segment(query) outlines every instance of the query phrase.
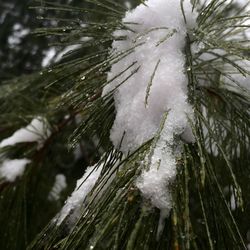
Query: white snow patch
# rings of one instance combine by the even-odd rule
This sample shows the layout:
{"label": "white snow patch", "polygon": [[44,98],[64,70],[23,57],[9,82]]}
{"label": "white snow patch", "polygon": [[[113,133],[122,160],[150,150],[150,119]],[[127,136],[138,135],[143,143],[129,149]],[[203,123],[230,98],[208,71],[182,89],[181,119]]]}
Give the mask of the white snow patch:
{"label": "white snow patch", "polygon": [[250,26],[250,1],[248,0],[235,0],[235,4],[236,3],[242,8],[244,8],[244,12],[241,12],[242,17],[244,15],[248,15],[248,18],[247,16],[241,24],[243,28],[244,25],[245,27],[246,27],[243,32],[243,33],[245,36],[245,38],[250,39],[250,28],[246,26]]}
{"label": "white snow patch", "polygon": [[235,2],[241,7],[245,7],[246,5],[248,9],[249,8],[249,4],[250,6],[249,1],[250,0],[235,0]]}
{"label": "white snow patch", "polygon": [[43,66],[41,67],[46,67],[50,65],[53,61],[54,58],[56,54],[56,48],[54,47],[53,47],[49,48],[49,49],[45,51],[45,55],[43,59],[41,65]]}
{"label": "white snow patch", "polygon": [[39,146],[41,146],[45,139],[49,137],[51,133],[49,129],[49,127],[48,123],[46,119],[42,117],[37,117],[32,120],[30,124],[25,127],[18,130],[11,136],[3,140],[0,144],[0,148],[8,146],[12,146],[18,143],[29,142],[37,142]]}
{"label": "white snow patch", "polygon": [[19,177],[22,176],[25,170],[27,163],[28,165],[31,161],[27,159],[14,159],[16,160],[5,159],[0,166],[0,176],[10,182],[14,182],[18,176]]}
{"label": "white snow patch", "polygon": [[57,174],[55,178],[55,182],[48,196],[48,199],[51,201],[55,201],[59,200],[61,192],[67,187],[66,177],[62,174]]}
{"label": "white snow patch", "polygon": [[8,43],[11,48],[13,48],[17,46],[17,45],[21,43],[22,39],[30,33],[30,29],[28,28],[24,28],[20,23],[16,23],[13,27],[13,30],[12,34],[8,37]]}
{"label": "white snow patch", "polygon": [[[162,129],[161,134],[152,155],[148,155],[149,170],[144,170],[141,176],[136,183],[145,198],[150,199],[153,205],[162,211],[165,218],[172,206],[170,190],[168,190],[169,184],[174,180],[176,173],[176,155],[173,151],[176,141],[174,137],[183,135],[186,141],[193,142],[194,138],[186,116],[192,117],[193,113],[192,108],[187,101],[188,83],[185,66],[186,59],[183,51],[186,44],[186,35],[188,31],[196,26],[197,13],[192,11],[191,1],[184,1],[184,7],[187,24],[185,24],[181,8],[181,1],[173,0],[150,0],[145,2],[146,6],[142,4],[133,10],[126,13],[123,24],[136,23],[128,25],[134,32],[130,30],[118,30],[114,33],[114,37],[126,37],[126,40],[118,40],[113,42],[113,53],[128,51],[129,49],[134,48],[132,53],[113,65],[108,75],[108,81],[112,81],[103,89],[103,96],[114,90],[114,96],[116,111],[116,118],[109,137],[117,148],[122,140],[121,149],[124,153],[131,152],[156,135],[164,116],[168,112],[167,117]],[[124,73],[119,75],[125,68],[130,68]],[[120,84],[132,74],[133,75],[122,84]],[[138,73],[132,73],[139,67]]]}
{"label": "white snow patch", "polygon": [[239,65],[242,69],[244,69],[246,73],[244,75],[237,70],[237,69],[230,65],[224,71],[226,72],[227,76],[223,76],[222,79],[222,81],[224,84],[223,88],[224,87],[230,90],[231,91],[245,95],[250,95],[250,61],[248,60],[244,60],[238,61],[234,59],[234,62]]}
{"label": "white snow patch", "polygon": [[139,179],[138,178],[137,185],[141,191],[145,198],[150,199],[153,205],[157,207],[162,210],[168,211],[171,207],[171,195],[170,191],[167,186],[175,179],[176,173],[176,155],[173,151],[173,147],[176,143],[174,139],[174,134],[180,134],[183,130],[183,124],[187,124],[186,117],[185,113],[181,114],[180,112],[177,118],[174,113],[171,112],[167,117],[160,137],[153,151],[152,157],[149,153],[150,170],[144,171]]}
{"label": "white snow patch", "polygon": [[58,53],[54,59],[54,62],[58,62],[61,61],[61,60],[66,54],[78,49],[81,47],[81,44],[73,44],[75,45],[70,45],[66,47],[60,52]]}
{"label": "white snow patch", "polygon": [[[185,74],[185,56],[182,51],[185,46],[185,39],[187,30],[180,7],[180,1],[151,0],[145,3],[148,7],[142,4],[138,6],[135,10],[128,12],[123,20],[124,23],[132,22],[139,24],[131,26],[135,33],[128,30],[119,30],[114,33],[115,37],[127,36],[126,40],[113,42],[113,50],[119,52],[127,50],[133,47],[137,46],[132,53],[112,66],[112,68],[108,75],[108,81],[113,78],[136,61],[138,63],[132,67],[105,87],[103,91],[103,96],[113,90],[139,66],[139,71],[131,77],[114,92],[115,103],[117,114],[110,136],[113,143],[117,148],[120,143],[124,132],[125,132],[121,148],[123,152],[133,151],[145,142],[153,137],[159,126],[163,113],[170,109],[173,114],[175,109],[188,114],[192,113],[191,108],[187,102],[187,77]],[[194,27],[196,13],[192,13],[192,7],[189,1],[184,1],[185,4],[186,16],[190,28]],[[150,80],[158,62],[159,63],[151,86],[149,90]],[[147,103],[146,102],[147,89],[149,93]],[[184,129],[187,124],[182,124]],[[172,34],[171,38],[165,38]],[[139,43],[144,43],[141,47]]]}
{"label": "white snow patch", "polygon": [[57,225],[60,225],[65,218],[69,215],[71,211],[73,211],[72,218],[69,219],[73,221],[78,217],[78,216],[80,208],[81,208],[86,197],[92,189],[94,186],[99,177],[102,170],[103,164],[99,166],[95,165],[88,167],[85,173],[77,182],[76,187],[72,194],[71,195],[67,200],[64,206],[60,212],[58,217],[57,220]]}
{"label": "white snow patch", "polygon": [[[82,45],[81,44],[82,42],[86,42],[92,39],[91,37],[82,37],[79,44],[75,44],[67,46],[64,48],[58,53],[56,47],[52,47],[45,51],[45,56],[42,61],[42,67],[47,67],[51,65],[52,63],[56,63],[61,61],[65,55],[66,55],[73,52],[74,51],[81,48]],[[85,27],[87,25],[83,24],[81,26]]]}

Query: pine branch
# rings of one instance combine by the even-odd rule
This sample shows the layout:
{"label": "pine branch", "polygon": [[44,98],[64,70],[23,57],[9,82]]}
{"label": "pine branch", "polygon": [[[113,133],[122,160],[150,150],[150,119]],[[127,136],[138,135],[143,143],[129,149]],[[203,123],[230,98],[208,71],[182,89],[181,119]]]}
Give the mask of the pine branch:
{"label": "pine branch", "polygon": [[[167,114],[155,134],[135,151],[120,153],[127,133],[124,133],[117,148],[111,142],[109,136],[117,113],[114,97],[115,92],[140,73],[141,66],[137,58],[109,79],[108,76],[113,66],[132,55],[147,42],[142,40],[153,34],[160,34],[155,50],[169,41],[178,31],[163,27],[154,27],[136,35],[135,42],[123,51],[111,51],[112,42],[127,42],[129,38],[121,34],[134,33],[141,24],[137,23],[124,23],[122,19],[127,9],[119,2],[111,0],[88,0],[80,7],[42,1],[31,8],[42,9],[46,12],[54,11],[58,12],[58,17],[47,16],[48,20],[56,20],[62,26],[38,29],[33,33],[39,36],[56,36],[60,46],[79,45],[78,49],[65,54],[61,61],[37,73],[6,82],[0,86],[1,120],[1,138],[5,138],[23,124],[17,117],[28,118],[43,114],[54,126],[54,130],[41,149],[31,151],[28,145],[23,145],[20,151],[8,150],[8,154],[32,156],[33,162],[31,168],[21,180],[8,186],[4,183],[0,185],[0,190],[5,199],[0,205],[0,212],[7,203],[9,209],[13,209],[11,202],[21,206],[20,211],[11,210],[15,217],[24,219],[16,232],[21,239],[23,250],[29,244],[28,249],[206,249],[244,249],[247,242],[245,238],[248,228],[242,221],[249,216],[249,208],[247,204],[249,197],[248,183],[249,167],[249,142],[250,138],[249,119],[250,96],[248,91],[235,76],[249,77],[249,69],[245,67],[244,62],[249,60],[249,42],[244,36],[249,27],[245,22],[250,16],[245,12],[246,6],[241,8],[234,3],[222,0],[200,1],[193,1],[193,10],[198,9],[197,28],[188,31],[185,48],[186,64],[186,72],[188,79],[188,98],[194,110],[194,117],[188,119],[196,143],[189,144],[182,140],[179,134],[174,135],[175,144],[171,148],[172,152],[179,146],[184,150],[176,159],[177,177],[165,190],[171,189],[173,208],[164,223],[162,212],[143,196],[136,183],[144,171],[150,169],[152,154],[161,138],[164,125],[168,118]],[[42,231],[41,227],[22,237],[19,230],[33,222],[21,216],[22,212],[27,217],[26,205],[39,199],[35,197],[30,201],[24,197],[29,196],[27,189],[36,186],[35,181],[42,175],[44,179],[52,170],[50,151],[61,156],[70,147],[74,148],[86,140],[93,140],[97,138],[95,149],[99,159],[100,151],[106,152],[94,168],[92,173],[102,167],[101,173],[92,190],[82,202],[76,217],[73,208],[61,224],[57,223],[58,215],[54,217]],[[149,105],[155,78],[162,61],[158,60],[151,74],[144,97],[144,107]],[[103,88],[114,82],[118,82],[107,95],[102,95]],[[46,197],[52,184],[50,178],[50,184],[41,196]],[[8,238],[13,230],[10,226],[7,237],[4,233],[0,240]],[[53,146],[61,144],[63,149],[53,152]],[[9,244],[6,249],[17,249],[17,243]],[[47,216],[47,222],[58,210],[52,208],[51,216]],[[188,17],[182,4],[182,11],[187,24]],[[46,173],[41,173],[42,168],[36,169],[38,165],[43,165]],[[74,17],[68,18],[66,13],[73,13]],[[232,196],[235,200],[233,210],[231,202]],[[41,189],[46,181],[38,183]],[[8,218],[4,215],[2,225]],[[78,117],[81,122],[73,122]],[[66,114],[71,115],[64,120]],[[13,187],[18,187],[16,193]]]}

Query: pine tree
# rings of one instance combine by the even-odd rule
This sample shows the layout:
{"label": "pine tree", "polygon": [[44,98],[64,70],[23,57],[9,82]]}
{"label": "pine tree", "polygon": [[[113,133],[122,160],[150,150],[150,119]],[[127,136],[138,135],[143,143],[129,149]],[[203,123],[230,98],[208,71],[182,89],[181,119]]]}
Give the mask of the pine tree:
{"label": "pine tree", "polygon": [[250,132],[249,31],[250,7],[248,1],[238,0],[168,0],[129,1],[101,0],[68,1],[69,3],[61,3],[37,0],[29,8],[38,12],[40,20],[48,20],[54,26],[37,28],[33,36],[49,38],[58,53],[51,64],[37,72],[26,74],[7,80],[1,76],[0,94],[0,249],[150,249],[246,249],[250,241],[248,223],[250,216],[249,195],[250,157],[249,150]]}

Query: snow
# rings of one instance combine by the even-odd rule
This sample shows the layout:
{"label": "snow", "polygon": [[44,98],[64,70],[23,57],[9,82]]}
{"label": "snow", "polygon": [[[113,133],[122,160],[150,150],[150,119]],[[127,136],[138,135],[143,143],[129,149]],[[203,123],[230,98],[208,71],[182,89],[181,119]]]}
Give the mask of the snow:
{"label": "snow", "polygon": [[[80,49],[82,46],[82,42],[87,42],[91,40],[93,38],[89,37],[82,37],[79,42],[79,44],[74,44],[67,46],[64,48],[58,53],[56,47],[52,47],[45,51],[45,55],[42,61],[42,67],[47,67],[54,63],[58,63],[59,62],[63,59],[65,55],[69,54],[76,50]],[[87,25],[83,24],[80,26],[84,27]]]}
{"label": "snow", "polygon": [[56,48],[54,47],[53,47],[49,48],[49,49],[45,51],[45,54],[41,64],[43,68],[44,67],[48,67],[52,62],[56,54]]}
{"label": "snow", "polygon": [[26,28],[23,27],[20,23],[16,23],[13,27],[13,31],[11,35],[8,38],[8,43],[10,47],[10,48],[14,48],[19,44],[20,44],[23,38],[27,36],[30,32],[30,29]]}
{"label": "snow", "polygon": [[[242,16],[247,14],[250,15],[250,4],[249,0],[235,0],[235,2],[241,7],[239,8],[244,8],[244,9],[241,13]],[[250,39],[250,16],[249,16],[245,18],[243,22],[239,23],[243,26],[241,27],[245,26],[245,28],[243,30],[243,36],[244,34],[243,38],[245,41],[245,38]]]}
{"label": "snow", "polygon": [[62,174],[57,174],[55,178],[55,182],[52,188],[50,194],[49,192],[48,199],[51,201],[56,201],[60,199],[60,195],[63,190],[67,187],[66,177]]}
{"label": "snow", "polygon": [[81,44],[73,44],[75,45],[70,45],[65,47],[61,52],[57,54],[54,60],[56,62],[62,61],[61,60],[66,54],[78,49],[81,48]]}
{"label": "snow", "polygon": [[26,166],[26,165],[30,163],[30,160],[26,159],[14,159],[16,160],[5,159],[0,166],[0,177],[5,179],[10,182],[14,182],[18,176],[19,177],[22,176],[25,170]]}
{"label": "snow", "polygon": [[48,123],[45,118],[41,117],[37,117],[32,120],[30,124],[25,127],[18,130],[11,136],[5,139],[1,142],[0,143],[0,148],[8,146],[12,146],[18,143],[31,142],[38,142],[39,145],[41,145],[45,139],[49,137],[51,132],[50,132],[49,128]]}
{"label": "snow", "polygon": [[[241,19],[238,23],[238,25],[241,25],[242,32],[232,35],[238,40],[243,40],[250,39],[250,28],[249,30],[250,22],[250,15],[249,17],[250,11],[250,4],[249,0],[236,0],[232,2],[238,5],[237,6],[241,8],[242,9],[240,15],[242,16],[246,16],[243,21]],[[238,15],[238,13],[235,14]]]}
{"label": "snow", "polygon": [[[238,57],[232,55],[228,55],[228,52],[222,49],[218,48],[216,49],[211,49],[207,52],[201,54],[199,58],[203,61],[207,61],[209,60],[216,59],[217,63],[217,69],[225,74],[221,76],[220,87],[242,95],[249,97],[250,91],[250,60],[244,60]],[[227,34],[226,40],[236,43],[239,43],[239,41],[246,41],[243,43],[246,48],[249,46],[249,39],[245,39],[249,34],[249,28],[236,28],[237,32],[231,27],[230,23],[226,29],[225,28],[224,34]],[[206,145],[207,151],[215,156],[219,156],[219,150],[216,142],[211,137],[206,126],[203,123],[203,133],[206,140]],[[250,12],[250,2],[247,0],[236,0],[231,3],[237,4],[239,8],[247,7],[239,13],[243,16]],[[206,118],[210,128],[214,131],[216,127],[217,121],[213,118],[208,116],[205,108],[203,108],[203,116]],[[237,65],[245,70],[245,75],[239,72],[239,70],[230,64],[219,58],[219,56],[226,57]],[[219,142],[224,142],[229,135],[228,131],[226,129],[220,132]],[[248,16],[244,21],[240,20],[238,21],[238,25],[250,25],[250,19]],[[206,81],[199,79],[199,86],[207,86],[211,84],[210,80]],[[192,52],[197,54],[199,51],[199,47],[202,43],[200,45],[194,44]],[[240,147],[239,143],[235,145],[238,157],[240,153]],[[226,144],[225,149],[229,150],[230,146],[229,144]],[[230,14],[235,16],[235,11]],[[231,1],[229,1],[224,4],[227,4]]]}
{"label": "snow", "polygon": [[45,51],[45,55],[42,61],[42,67],[47,67],[54,63],[60,62],[64,56],[68,53],[78,49],[81,47],[81,44],[74,44],[76,45],[71,45],[67,46],[62,50],[58,53],[56,47],[52,47]]}
{"label": "snow", "polygon": [[186,117],[186,113],[179,114],[177,118],[175,113],[170,113],[167,117],[160,137],[153,151],[152,157],[149,155],[150,168],[148,171],[144,171],[141,176],[138,180],[137,185],[141,191],[144,197],[151,200],[152,204],[162,210],[169,210],[171,207],[171,195],[169,190],[167,186],[175,179],[176,171],[176,162],[175,158],[176,154],[173,153],[173,148],[175,144],[174,136],[181,133],[183,130],[183,124],[187,124]]}
{"label": "snow", "polygon": [[[50,132],[47,120],[42,117],[36,117],[24,128],[18,130],[11,136],[5,139],[0,142],[0,149],[7,146],[13,146],[18,143],[31,142],[38,142],[38,148],[42,146],[45,139],[49,137],[51,132]],[[0,166],[0,176],[11,182],[15,181],[16,178],[22,176],[25,170],[26,165],[31,162],[29,159],[7,159],[4,154],[0,154],[0,157],[4,160]]]}
{"label": "snow", "polygon": [[81,208],[86,197],[92,189],[93,188],[101,173],[103,165],[102,164],[99,166],[95,165],[88,167],[85,173],[77,182],[76,187],[75,189],[71,195],[67,200],[64,206],[60,212],[58,217],[57,220],[57,225],[60,225],[65,218],[70,214],[70,212],[74,210],[73,215],[70,219],[70,220],[74,221],[74,219],[78,217],[78,215],[80,208]]}
{"label": "snow", "polygon": [[[180,1],[172,0],[149,0],[132,10],[127,12],[123,22],[126,26],[130,23],[128,30],[118,30],[114,32],[114,37],[126,37],[126,40],[115,40],[112,46],[113,54],[126,51],[134,47],[133,52],[113,65],[108,75],[108,81],[112,81],[103,89],[103,96],[113,92],[116,111],[116,117],[110,133],[111,140],[117,149],[121,143],[121,150],[124,154],[134,151],[144,143],[155,136],[160,128],[160,123],[163,123],[162,130],[155,146],[151,150],[147,160],[143,164],[149,165],[149,170],[144,170],[136,184],[145,198],[150,200],[153,206],[159,208],[165,218],[172,206],[169,184],[175,179],[176,171],[176,153],[173,149],[176,143],[176,137],[183,135],[184,140],[190,142],[195,140],[188,122],[187,116],[192,117],[193,113],[191,105],[187,102],[188,82],[185,66],[186,59],[183,51],[186,44],[186,35],[196,24],[197,13],[192,11],[191,1],[184,1],[184,7],[187,25],[184,21]],[[129,66],[131,66],[124,74],[118,75]],[[129,79],[120,85],[127,77]]]}
{"label": "snow", "polygon": [[236,69],[232,67],[232,66],[227,69],[229,76],[230,77],[223,77],[223,79],[222,79],[228,88],[235,91],[248,91],[249,93],[250,89],[250,61],[246,60],[241,60],[240,62],[235,60],[235,61],[240,67],[246,71],[246,75],[245,76]]}
{"label": "snow", "polygon": [[[163,0],[153,0],[146,2],[147,7],[141,3],[135,10],[127,12],[126,16],[123,20],[124,23],[132,22],[140,24],[131,27],[135,32],[127,30],[119,30],[114,33],[115,37],[123,36],[127,36],[127,40],[113,42],[113,50],[119,52],[124,51],[136,46],[135,51],[114,65],[108,75],[108,80],[110,80],[137,60],[137,64],[106,86],[103,91],[103,96],[111,91],[117,86],[126,78],[140,65],[139,71],[131,77],[115,91],[114,95],[116,110],[116,118],[111,133],[111,139],[116,148],[120,143],[124,130],[126,133],[123,139],[121,150],[124,152],[133,151],[145,142],[153,137],[159,126],[163,113],[170,109],[172,113],[176,107],[176,103],[182,103],[184,108],[184,113],[191,113],[191,107],[186,103],[187,95],[187,77],[185,74],[185,56],[182,52],[185,46],[185,40],[187,29],[182,14],[179,1],[172,0],[167,2]],[[188,1],[184,1],[188,23],[191,29],[194,25],[194,20],[191,18],[197,15],[191,11],[192,6]],[[159,64],[155,73],[150,89],[149,90],[150,80],[158,62]],[[160,41],[171,34],[173,35],[157,46]],[[147,90],[150,93],[146,99]],[[142,41],[143,45],[139,46]]]}
{"label": "snow", "polygon": [[241,7],[245,7],[247,5],[248,8],[249,6],[249,0],[235,0],[236,3]]}

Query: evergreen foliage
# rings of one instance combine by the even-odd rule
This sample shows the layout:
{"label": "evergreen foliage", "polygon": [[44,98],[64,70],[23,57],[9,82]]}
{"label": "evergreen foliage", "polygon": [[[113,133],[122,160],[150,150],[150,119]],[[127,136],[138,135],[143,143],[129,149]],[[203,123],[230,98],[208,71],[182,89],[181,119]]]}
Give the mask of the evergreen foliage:
{"label": "evergreen foliage", "polygon": [[[148,167],[144,157],[153,149],[161,130],[151,139],[134,152],[124,155],[110,143],[109,135],[115,116],[115,110],[112,92],[102,98],[102,88],[108,84],[107,77],[111,65],[133,52],[133,47],[121,53],[109,52],[114,39],[126,39],[126,37],[114,37],[113,32],[118,29],[131,29],[131,25],[122,23],[122,18],[128,9],[122,0],[92,0],[74,1],[70,4],[60,2],[37,0],[29,5],[31,10],[41,12],[40,19],[54,21],[55,26],[37,28],[33,33],[34,40],[49,37],[58,50],[77,44],[77,49],[68,51],[59,62],[42,69],[38,72],[13,78],[1,76],[0,89],[0,140],[9,136],[18,129],[25,126],[36,116],[46,117],[51,127],[51,134],[40,148],[36,143],[22,143],[0,149],[0,157],[19,158],[28,157],[32,162],[27,167],[24,175],[12,183],[0,178],[0,249],[66,249],[127,249],[246,249],[250,215],[250,187],[249,183],[250,169],[249,143],[250,139],[250,92],[232,77],[236,74],[249,75],[249,70],[242,65],[243,60],[249,60],[249,37],[241,35],[250,27],[243,22],[250,17],[236,1],[209,0],[202,4],[197,0],[191,2],[199,11],[198,26],[186,40],[186,66],[189,83],[189,99],[194,108],[195,117],[190,122],[196,142],[192,144],[183,144],[183,153],[178,160],[177,179],[172,186],[173,208],[161,234],[157,233],[161,213],[143,198],[135,185],[136,180],[144,168]],[[71,223],[70,215],[58,226],[54,217],[61,209],[66,198],[73,191],[77,179],[81,177],[88,166],[97,163],[96,168],[103,164],[101,175],[93,189],[82,204],[80,216],[75,223]],[[54,183],[55,176],[61,173],[66,176],[68,185],[58,200],[51,201],[48,197]],[[131,1],[132,8],[144,1]],[[192,53],[195,45],[200,46],[197,53]],[[81,151],[80,157],[75,157],[76,149]],[[131,72],[130,77],[137,73],[138,69]],[[131,71],[129,66],[122,73]]]}

